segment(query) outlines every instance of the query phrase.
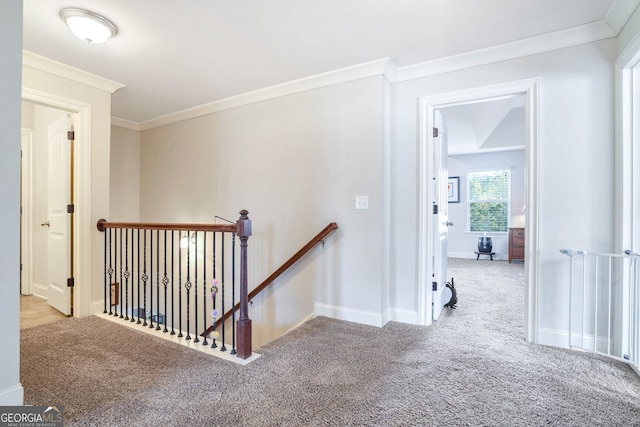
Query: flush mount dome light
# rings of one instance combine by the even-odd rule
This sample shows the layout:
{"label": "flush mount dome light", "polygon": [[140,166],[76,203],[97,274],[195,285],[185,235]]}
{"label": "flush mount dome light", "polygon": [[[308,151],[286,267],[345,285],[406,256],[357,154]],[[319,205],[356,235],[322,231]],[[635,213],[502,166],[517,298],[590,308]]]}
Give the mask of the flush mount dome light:
{"label": "flush mount dome light", "polygon": [[75,35],[82,40],[88,43],[102,43],[117,34],[117,27],[110,21],[106,18],[96,13],[81,9],[75,8],[65,8],[60,11],[60,15]]}

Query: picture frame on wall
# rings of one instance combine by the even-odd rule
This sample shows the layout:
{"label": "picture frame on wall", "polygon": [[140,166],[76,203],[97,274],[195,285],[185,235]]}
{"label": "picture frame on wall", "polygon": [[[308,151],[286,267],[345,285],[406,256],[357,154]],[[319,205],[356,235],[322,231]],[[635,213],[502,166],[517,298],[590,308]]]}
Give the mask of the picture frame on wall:
{"label": "picture frame on wall", "polygon": [[460,203],[459,190],[459,177],[449,177],[447,184],[447,194],[449,203]]}

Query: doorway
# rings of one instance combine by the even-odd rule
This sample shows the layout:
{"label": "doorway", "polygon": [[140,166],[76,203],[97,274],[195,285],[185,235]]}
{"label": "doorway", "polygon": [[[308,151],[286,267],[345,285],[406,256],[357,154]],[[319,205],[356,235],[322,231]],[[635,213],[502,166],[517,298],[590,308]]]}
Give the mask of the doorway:
{"label": "doorway", "polygon": [[520,95],[524,96],[525,120],[525,167],[526,171],[525,200],[527,212],[525,228],[526,232],[525,263],[525,308],[524,336],[527,341],[537,342],[537,261],[536,257],[537,239],[537,214],[538,138],[538,93],[539,79],[524,80],[425,97],[420,98],[420,134],[419,167],[420,174],[419,211],[419,279],[418,312],[420,323],[426,325],[431,324],[433,320],[431,308],[433,304],[432,280],[435,251],[435,236],[429,231],[434,229],[436,217],[433,213],[434,187],[432,177],[439,172],[433,170],[434,146],[434,114],[436,110],[459,105],[475,103],[490,99]]}
{"label": "doorway", "polygon": [[21,295],[30,295],[47,301],[49,305],[65,315],[73,315],[73,257],[73,162],[73,139],[69,140],[74,127],[74,116],[65,110],[23,100],[22,107],[21,208]]}

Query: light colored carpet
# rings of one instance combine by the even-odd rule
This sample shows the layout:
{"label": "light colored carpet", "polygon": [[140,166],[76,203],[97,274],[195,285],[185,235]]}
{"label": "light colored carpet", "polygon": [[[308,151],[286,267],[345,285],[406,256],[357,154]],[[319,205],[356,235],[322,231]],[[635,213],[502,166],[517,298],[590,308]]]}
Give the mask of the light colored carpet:
{"label": "light colored carpet", "polygon": [[64,405],[66,425],[125,426],[216,426],[451,426],[455,425],[514,426],[535,426],[640,425],[640,379],[626,364],[594,355],[533,345],[523,341],[523,266],[496,261],[452,260],[449,268],[459,290],[458,309],[447,309],[437,325],[428,328],[391,322],[382,329],[319,317],[258,350],[263,356],[244,367],[199,353],[96,317],[66,320],[22,331],[21,377],[27,404]]}

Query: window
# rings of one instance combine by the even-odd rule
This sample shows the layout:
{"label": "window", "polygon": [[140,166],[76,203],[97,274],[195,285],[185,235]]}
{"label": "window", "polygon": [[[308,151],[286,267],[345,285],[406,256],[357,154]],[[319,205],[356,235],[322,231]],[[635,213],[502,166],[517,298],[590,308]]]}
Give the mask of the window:
{"label": "window", "polygon": [[468,210],[468,231],[473,232],[507,232],[509,227],[510,197],[510,170],[506,169],[502,169],[467,173],[467,178]]}

